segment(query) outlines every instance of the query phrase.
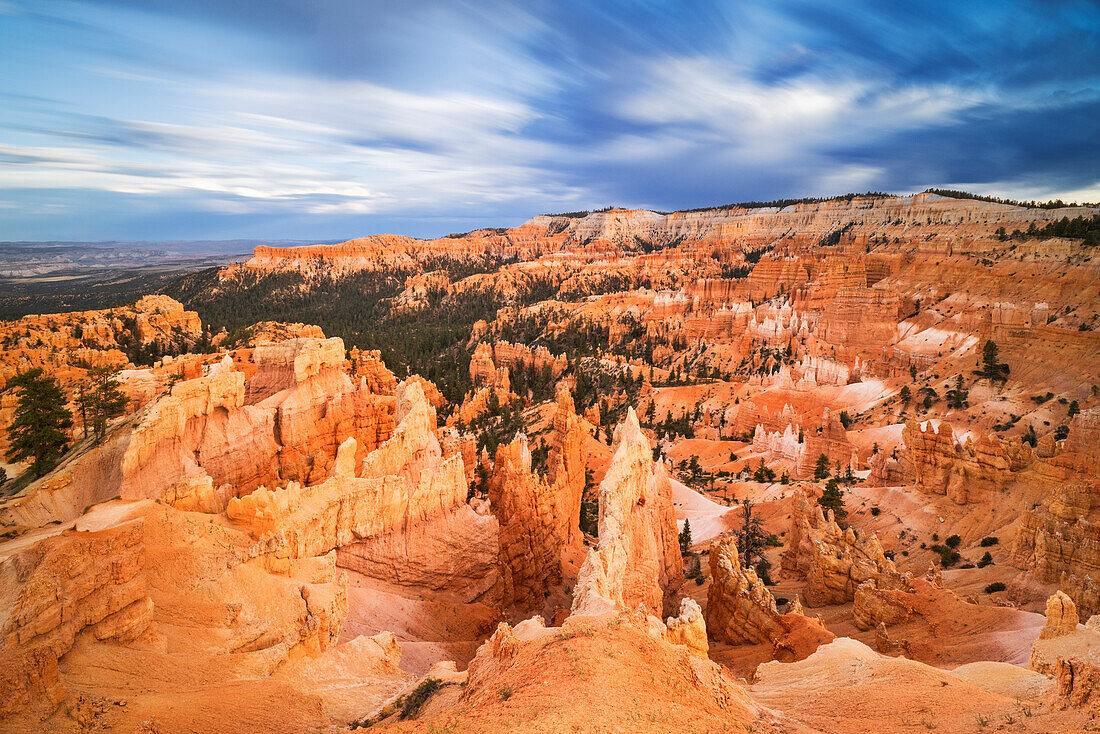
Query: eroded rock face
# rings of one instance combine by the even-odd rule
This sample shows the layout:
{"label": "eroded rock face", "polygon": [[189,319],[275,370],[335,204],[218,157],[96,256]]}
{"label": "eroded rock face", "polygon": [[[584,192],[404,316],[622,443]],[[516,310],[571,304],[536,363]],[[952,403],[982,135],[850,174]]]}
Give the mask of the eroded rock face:
{"label": "eroded rock face", "polygon": [[782,635],[775,598],[751,568],[747,570],[741,567],[735,536],[727,535],[714,540],[710,548],[710,568],[712,581],[707,598],[707,628],[711,636],[716,640],[733,644],[774,642]]}
{"label": "eroded rock face", "polygon": [[64,697],[64,687],[58,679],[57,659],[70,650],[78,634],[89,628],[96,639],[130,641],[143,634],[152,619],[153,603],[147,594],[144,567],[144,527],[140,518],[102,529],[72,529],[40,539],[0,559],[0,634],[0,713],[11,713],[22,709],[41,696],[56,701]]}
{"label": "eroded rock face", "polygon": [[116,497],[127,499],[161,499],[183,509],[217,513],[223,511],[231,498],[247,494],[255,488],[290,481],[319,483],[329,474],[339,445],[346,437],[356,437],[359,460],[388,437],[393,429],[394,398],[371,394],[361,382],[355,386],[343,371],[343,345],[340,339],[297,338],[281,344],[260,344],[256,349],[257,371],[249,381],[228,356],[209,367],[205,375],[175,383],[169,394],[154,401],[78,460],[64,465],[29,491],[0,510],[0,523],[38,525],[53,519],[68,521],[77,516],[81,508]]}
{"label": "eroded rock face", "polygon": [[520,433],[513,442],[498,448],[489,487],[489,499],[501,526],[500,542],[502,577],[505,605],[516,604],[530,609],[541,608],[541,602],[550,588],[562,582],[561,553],[564,539],[557,533],[558,524],[553,512],[550,495],[551,491],[545,477],[536,476],[531,470],[531,457],[526,437]]}
{"label": "eroded rock face", "polygon": [[1100,408],[1081,411],[1070,423],[1070,431],[1059,453],[1047,460],[1037,460],[1034,465],[1040,482],[1051,489],[1040,505],[1025,512],[1014,541],[1012,561],[1019,568],[1029,570],[1045,583],[1056,583],[1073,598],[1081,611],[1086,614],[1100,613],[1100,591],[1096,582],[1100,577]]}
{"label": "eroded rock face", "polygon": [[356,466],[357,441],[349,437],[339,449],[331,476],[320,484],[303,487],[294,482],[273,490],[263,488],[230,501],[226,514],[249,531],[258,542],[269,547],[274,558],[291,560],[312,557],[335,549],[341,567],[397,585],[446,593],[465,602],[496,601],[499,576],[497,518],[466,503],[468,488],[461,452],[445,458],[435,433],[435,414],[418,381],[408,380],[397,387],[397,414],[401,420],[391,437],[363,460],[361,468]]}
{"label": "eroded rock face", "polygon": [[642,432],[633,409],[629,409],[626,419],[615,430],[612,461],[599,488],[599,546],[590,550],[579,573],[572,610],[573,615],[599,614],[615,609],[631,609],[641,604],[649,613],[659,613],[664,609],[666,593],[680,585],[683,579],[682,564],[668,478],[663,465],[654,463],[648,438]]}
{"label": "eroded rock face", "polygon": [[1063,591],[1058,591],[1047,600],[1045,615],[1046,619],[1046,624],[1040,633],[1040,639],[1047,639],[1064,636],[1076,631],[1079,620],[1077,610],[1073,601]]}
{"label": "eroded rock face", "polygon": [[705,622],[703,611],[697,602],[692,599],[685,597],[681,602],[678,616],[668,618],[665,623],[665,639],[672,644],[686,646],[692,654],[702,658],[707,658],[709,647],[707,626]]}
{"label": "eroded rock face", "polygon": [[1100,687],[1100,666],[1092,662],[1079,659],[1067,659],[1059,658],[1055,665],[1053,673],[1057,686],[1058,693],[1070,703],[1075,706],[1095,706]]}
{"label": "eroded rock face", "polygon": [[915,483],[925,491],[946,496],[959,505],[979,500],[989,493],[1004,487],[1009,480],[1009,465],[999,440],[991,436],[985,436],[976,443],[969,440],[962,444],[955,442],[952,426],[944,421],[934,428],[929,421],[924,427],[912,418],[905,426],[903,437],[909,461],[913,471]]}
{"label": "eroded rock face", "polygon": [[344,343],[340,338],[326,339],[298,339],[256,347],[255,356],[257,371],[249,382],[249,400],[266,409],[275,411],[275,437],[280,447],[278,479],[299,481],[308,484],[320,482],[328,475],[337,447],[347,436],[354,436],[358,442],[360,459],[384,441],[392,430],[394,423],[390,417],[391,400],[373,393],[364,377],[354,382],[343,370],[345,363]]}
{"label": "eroded rock face", "polygon": [[366,380],[366,385],[371,392],[387,395],[392,395],[396,388],[398,382],[394,374],[383,363],[380,350],[361,350],[356,347],[351,350],[350,357],[353,374]]}
{"label": "eroded rock face", "polygon": [[[132,305],[103,310],[27,316],[15,321],[0,323],[0,385],[19,373],[38,367],[57,378],[70,397],[74,398],[76,385],[84,378],[88,368],[103,367],[122,369],[129,366],[134,347],[163,354],[181,354],[202,341],[203,329],[199,316],[168,296],[156,295],[143,297]],[[166,364],[162,369],[143,371],[151,385],[129,387],[132,375],[125,375],[122,381],[124,391],[131,400],[128,411],[135,411],[147,401],[149,389],[160,392],[170,375],[183,376],[183,370]],[[8,448],[7,430],[14,413],[14,394],[0,395],[0,454]],[[74,437],[80,435],[79,411],[73,431]]]}
{"label": "eroded rock face", "polygon": [[727,535],[714,540],[710,549],[710,563],[712,582],[708,592],[706,622],[707,632],[713,640],[733,644],[772,644],[776,659],[787,661],[801,660],[836,637],[818,620],[805,617],[797,600],[794,609],[782,615],[778,612],[774,597],[753,570],[741,568],[735,536]]}
{"label": "eroded rock face", "polygon": [[272,412],[245,404],[245,375],[233,369],[232,359],[227,358],[213,366],[206,376],[176,384],[169,395],[154,403],[133,429],[121,463],[122,475],[120,493],[123,498],[158,498],[168,489],[187,478],[210,475],[215,486],[231,484],[239,491],[247,491],[274,477],[271,469],[279,448],[274,439],[275,424]]}
{"label": "eroded rock face", "polygon": [[512,443],[498,447],[489,487],[489,500],[501,527],[500,544],[504,603],[533,610],[540,608],[550,589],[558,584],[573,585],[576,580],[578,558],[582,555],[583,540],[579,527],[581,497],[584,489],[586,456],[584,446],[586,435],[567,389],[563,387],[559,391],[550,437],[546,476],[534,475],[526,436],[519,434]]}
{"label": "eroded rock face", "polygon": [[915,579],[907,575],[897,575],[885,574],[864,581],[857,588],[854,596],[852,611],[855,624],[858,628],[866,630],[881,627],[885,628],[911,619],[916,613],[914,605],[911,601],[912,595],[919,592],[930,592],[935,585],[927,579]]}
{"label": "eroded rock face", "polygon": [[[548,476],[551,487],[552,515],[557,523],[557,532],[566,546],[579,548],[583,541],[579,523],[581,503],[586,481],[587,456],[585,446],[588,436],[576,411],[572,397],[567,387],[559,386],[556,396],[556,404],[548,458]],[[571,572],[563,570],[567,583],[571,583]]]}
{"label": "eroded rock face", "polygon": [[783,570],[806,575],[805,603],[812,607],[852,601],[860,584],[883,573],[896,574],[893,562],[886,558],[876,535],[856,532],[853,528],[843,529],[833,520],[831,511],[827,516],[819,505],[811,506],[809,499],[803,493],[796,493],[793,504],[789,547],[783,557]]}

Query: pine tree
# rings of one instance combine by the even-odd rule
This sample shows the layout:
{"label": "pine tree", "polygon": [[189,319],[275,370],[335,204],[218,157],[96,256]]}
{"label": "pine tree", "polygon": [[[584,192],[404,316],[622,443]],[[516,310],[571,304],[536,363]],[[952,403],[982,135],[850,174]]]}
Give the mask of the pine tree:
{"label": "pine tree", "polygon": [[982,368],[976,373],[981,376],[992,380],[1003,381],[1007,380],[1010,370],[1009,365],[999,362],[999,349],[996,343],[988,339],[983,347],[982,360]]}
{"label": "pine tree", "polygon": [[122,392],[117,379],[118,371],[110,368],[99,367],[89,370],[87,381],[82,384],[78,394],[78,404],[80,405],[82,418],[85,422],[85,435],[90,422],[97,443],[103,442],[108,422],[113,418],[123,414],[129,401]]}
{"label": "pine tree", "polygon": [[844,505],[843,493],[840,489],[838,481],[834,478],[830,478],[827,483],[822,495],[818,500],[818,504],[824,508],[833,511],[834,518],[839,524],[847,515],[847,511]]}
{"label": "pine tree", "polygon": [[762,557],[763,550],[767,544],[767,535],[764,530],[762,520],[757,516],[753,514],[754,504],[752,500],[746,499],[742,505],[743,513],[743,522],[741,527],[737,532],[738,550],[743,568],[751,568],[757,559]]}
{"label": "pine tree", "polygon": [[72,414],[67,408],[64,394],[56,379],[45,375],[42,369],[36,368],[10,378],[5,389],[19,389],[19,395],[14,417],[9,429],[10,445],[5,457],[10,461],[32,460],[32,469],[37,477],[41,477],[54,467],[69,443],[68,431],[73,425]]}
{"label": "pine tree", "polygon": [[826,454],[822,453],[816,461],[814,475],[814,480],[820,480],[829,477],[830,471],[828,458]]}
{"label": "pine tree", "polygon": [[958,409],[968,406],[968,391],[965,389],[961,373],[956,376],[956,382],[954,388],[948,391],[945,396],[951,408]]}
{"label": "pine tree", "polygon": [[776,475],[774,471],[765,465],[763,457],[761,458],[758,466],[754,473],[753,480],[759,483],[765,483],[774,481]]}
{"label": "pine tree", "polygon": [[685,518],[683,527],[678,536],[680,549],[682,554],[687,554],[692,542],[692,534],[690,526],[690,520]]}
{"label": "pine tree", "polygon": [[1067,417],[1071,419],[1080,412],[1079,404],[1077,400],[1070,401],[1068,408]]}

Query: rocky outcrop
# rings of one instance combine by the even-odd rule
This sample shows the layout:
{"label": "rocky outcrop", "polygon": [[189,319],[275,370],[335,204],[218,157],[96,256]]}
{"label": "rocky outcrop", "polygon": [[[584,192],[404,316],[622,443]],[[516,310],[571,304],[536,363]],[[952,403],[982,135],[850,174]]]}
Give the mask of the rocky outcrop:
{"label": "rocky outcrop", "polygon": [[248,384],[249,401],[275,413],[275,437],[279,445],[278,479],[299,481],[308,484],[320,482],[329,474],[337,448],[348,435],[357,438],[361,458],[387,438],[394,424],[390,419],[391,401],[372,392],[363,377],[354,382],[345,372],[345,349],[341,338],[325,339],[296,339],[279,343],[257,345],[254,356],[258,369]]}
{"label": "rocky outcrop", "polygon": [[1076,631],[1079,620],[1075,604],[1065,593],[1059,590],[1047,600],[1045,613],[1046,623],[1040,634],[1040,639],[1047,639],[1064,636]]}
{"label": "rocky outcrop", "polygon": [[1096,594],[1096,580],[1100,579],[1100,409],[1093,408],[1076,415],[1069,425],[1069,434],[1061,450],[1052,459],[1036,461],[1034,467],[1040,482],[1050,490],[1041,504],[1025,512],[1012,549],[1012,565],[1032,572],[1043,582],[1061,584],[1062,588],[1073,595],[1082,612],[1089,614],[1100,612],[1100,594]]}
{"label": "rocky outcrop", "polygon": [[343,343],[338,339],[300,338],[281,343],[258,343],[254,352],[256,370],[249,380],[229,356],[207,367],[204,375],[175,383],[169,394],[153,401],[132,418],[112,428],[105,443],[68,462],[0,509],[0,523],[36,525],[52,519],[71,520],[86,506],[116,497],[161,499],[183,509],[217,513],[224,510],[229,499],[249,493],[255,488],[290,481],[318,484],[329,474],[340,441],[355,436],[359,460],[388,437],[393,428],[394,398],[372,394],[361,382],[357,385],[343,372]]}
{"label": "rocky outcrop", "polygon": [[[19,373],[40,367],[49,375],[57,378],[69,397],[75,401],[76,387],[85,378],[88,368],[100,367],[122,369],[149,355],[175,355],[184,353],[202,341],[203,329],[199,316],[168,296],[157,295],[143,297],[133,305],[103,310],[27,316],[14,321],[0,323],[0,385]],[[11,393],[0,395],[0,454],[8,448],[7,430],[14,414],[15,396]],[[182,376],[179,370],[167,366],[156,371],[155,391],[159,392],[171,375]],[[128,406],[129,413],[138,410],[148,399],[140,390],[132,391],[126,387],[127,379],[122,381],[126,393],[137,392]],[[78,413],[72,436],[82,435]]]}
{"label": "rocky outcrop", "polygon": [[357,442],[350,437],[341,445],[332,476],[320,484],[304,488],[293,481],[284,488],[269,490],[264,488],[230,501],[226,511],[230,518],[249,527],[256,539],[270,539],[280,545],[279,554],[291,558],[315,556],[360,540],[409,528],[419,522],[443,515],[465,504],[467,490],[461,454],[444,460],[435,432],[435,414],[417,382],[405,382],[397,387],[397,413],[399,423],[392,436],[364,459],[358,478],[354,473]]}
{"label": "rocky outcrop", "polygon": [[498,447],[488,491],[492,508],[500,524],[500,545],[504,605],[516,605],[531,610],[539,608],[551,587],[562,583],[562,552],[564,540],[557,531],[558,523],[554,514],[550,488],[545,478],[532,473],[530,452],[526,436],[520,433],[511,443]]}
{"label": "rocky outcrop", "polygon": [[731,534],[715,539],[710,548],[710,567],[712,580],[707,599],[706,628],[710,637],[716,641],[731,644],[771,644],[776,659],[787,661],[800,660],[811,654],[822,644],[826,644],[836,637],[818,620],[805,617],[800,606],[784,614],[778,612],[774,597],[753,570],[742,568],[738,555],[736,537]]}
{"label": "rocky outcrop", "polygon": [[753,435],[752,450],[772,460],[789,462],[793,469],[791,476],[797,479],[809,479],[814,476],[815,466],[820,456],[826,456],[831,467],[837,464],[845,468],[858,469],[858,463],[855,446],[848,441],[847,433],[839,419],[826,408],[820,426],[813,430],[804,430],[789,422],[782,431],[769,431],[761,424],[757,424]]}
{"label": "rocky outcrop", "polygon": [[860,629],[866,630],[889,627],[909,620],[917,613],[912,599],[914,594],[923,593],[930,593],[937,588],[943,588],[927,578],[914,578],[909,574],[882,574],[873,578],[867,579],[858,586],[854,595],[852,611],[855,625]]}
{"label": "rocky outcrop", "polygon": [[827,515],[819,505],[811,506],[809,498],[800,492],[794,495],[789,546],[782,559],[783,571],[806,576],[805,600],[808,606],[815,607],[852,601],[860,584],[881,574],[897,574],[893,562],[887,559],[875,534],[859,533],[853,528],[842,529],[834,520],[830,511]]}
{"label": "rocky outcrop", "polygon": [[678,616],[668,618],[665,623],[664,638],[673,645],[685,645],[692,654],[705,659],[708,655],[709,646],[707,626],[705,622],[703,611],[697,602],[690,598],[684,597],[681,602]]}
{"label": "rocky outcrop", "polygon": [[867,486],[874,487],[900,486],[911,483],[913,480],[910,463],[907,455],[896,452],[892,455],[883,450],[873,451],[868,460],[868,464],[870,472],[866,480]]}
{"label": "rocky outcrop", "polygon": [[471,358],[469,366],[469,373],[471,381],[475,387],[483,387],[494,384],[497,372],[493,357],[492,346],[486,342],[481,342],[476,348]]}
{"label": "rocky outcrop", "polygon": [[659,614],[664,609],[667,592],[679,586],[683,579],[682,564],[668,478],[663,465],[654,464],[649,440],[641,430],[632,407],[614,433],[612,459],[599,489],[599,545],[590,551],[578,575],[572,610],[573,615],[599,614],[616,609],[632,609],[641,604],[650,614]]}
{"label": "rocky outcrop", "polygon": [[[566,385],[559,385],[556,395],[556,406],[551,434],[549,438],[548,477],[551,488],[552,515],[557,522],[557,533],[562,539],[565,546],[579,548],[583,542],[583,536],[579,526],[579,520],[582,498],[586,482],[587,458],[586,443],[589,437],[581,419],[577,414],[572,397]],[[563,574],[568,583],[572,583],[572,572],[563,568]]]}
{"label": "rocky outcrop", "polygon": [[500,523],[500,540],[503,598],[506,606],[515,605],[529,610],[540,609],[551,588],[560,585],[574,585],[583,549],[583,540],[579,525],[581,496],[584,490],[586,455],[584,444],[587,437],[567,389],[563,386],[559,390],[548,446],[547,473],[539,476],[532,471],[531,456],[526,436],[520,433],[511,443],[498,447],[488,488],[489,497],[493,511]]}
{"label": "rocky outcrop", "polygon": [[394,374],[383,363],[380,350],[361,350],[357,347],[352,349],[349,357],[352,367],[353,375],[365,379],[367,387],[371,392],[386,395],[393,395],[398,382]]}
{"label": "rocky outcrop", "polygon": [[960,505],[977,501],[989,493],[1004,488],[1009,480],[1009,466],[999,440],[987,435],[975,443],[968,438],[964,443],[956,443],[951,425],[943,421],[936,428],[929,422],[925,425],[919,425],[915,419],[911,419],[904,428],[903,437],[908,458],[913,471],[915,483],[924,491],[945,496]]}
{"label": "rocky outcrop", "polygon": [[1057,693],[1072,705],[1080,707],[1087,706],[1091,708],[1095,707],[1100,696],[1100,666],[1094,662],[1074,658],[1068,659],[1058,658],[1054,666],[1053,675],[1057,685]]}
{"label": "rocky outcrop", "polygon": [[279,448],[275,441],[275,415],[259,407],[245,405],[245,376],[234,369],[232,360],[228,356],[211,368],[206,376],[176,384],[169,395],[154,403],[133,428],[122,460],[120,493],[123,498],[157,498],[184,480],[209,474],[215,486],[230,484],[238,491],[248,491],[262,483],[278,477],[272,470]]}
{"label": "rocky outcrop", "polygon": [[1073,598],[1082,614],[1100,613],[1100,589],[1096,586],[1100,577],[1100,408],[1081,411],[1071,422],[1069,434],[1059,452],[1050,459],[1036,461],[1033,468],[1039,484],[1050,488],[1046,498],[1037,506],[1025,512],[1014,540],[1012,562],[1019,568],[1028,570],[1044,583],[1056,583]]}
{"label": "rocky outcrop", "polygon": [[445,458],[435,432],[436,415],[418,382],[410,379],[397,386],[397,415],[400,421],[392,436],[357,465],[358,442],[349,437],[340,447],[330,476],[320,484],[304,487],[294,482],[273,490],[262,488],[228,503],[227,516],[243,527],[280,563],[316,556],[336,549],[339,566],[367,577],[382,579],[391,584],[450,594],[464,602],[495,601],[498,578],[498,522],[485,508],[467,505],[468,487],[461,452]]}
{"label": "rocky outcrop", "polygon": [[733,644],[774,642],[783,635],[774,597],[752,569],[743,569],[740,563],[736,536],[724,534],[710,545],[710,565],[711,585],[708,591],[706,623],[709,634],[714,640]]}
{"label": "rocky outcrop", "polygon": [[0,556],[0,678],[0,713],[11,714],[44,697],[56,703],[67,694],[58,676],[57,659],[70,650],[78,634],[88,629],[96,639],[130,641],[142,634],[151,623],[153,605],[147,593],[144,569],[144,526],[139,518],[103,527],[98,515],[89,515],[72,528],[53,534]]}

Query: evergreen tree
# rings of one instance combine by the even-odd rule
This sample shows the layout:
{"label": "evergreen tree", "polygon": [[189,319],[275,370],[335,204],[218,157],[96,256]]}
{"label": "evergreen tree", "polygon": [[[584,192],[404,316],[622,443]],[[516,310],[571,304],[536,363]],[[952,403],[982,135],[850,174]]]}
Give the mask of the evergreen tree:
{"label": "evergreen tree", "polygon": [[87,380],[79,387],[78,398],[86,436],[88,425],[92,427],[96,443],[102,442],[105,436],[108,422],[113,418],[123,414],[129,401],[122,392],[117,379],[118,371],[110,368],[100,367],[89,370]]}
{"label": "evergreen tree", "polygon": [[834,518],[838,523],[844,520],[847,515],[847,511],[844,505],[843,493],[840,489],[838,481],[834,478],[830,478],[827,483],[822,495],[818,500],[818,504],[828,510],[832,510]]}
{"label": "evergreen tree", "polygon": [[1029,424],[1027,429],[1021,438],[1022,442],[1027,443],[1034,448],[1037,444],[1038,438],[1034,426]]}
{"label": "evergreen tree", "polygon": [[72,414],[67,408],[64,394],[56,379],[45,375],[42,369],[36,368],[10,378],[5,389],[18,389],[19,395],[14,417],[9,429],[10,445],[5,457],[10,461],[20,461],[30,459],[36,477],[41,477],[54,467],[69,443],[68,431],[73,425]]}
{"label": "evergreen tree", "polygon": [[904,385],[899,392],[899,398],[902,400],[903,404],[908,404],[911,398],[912,394],[911,390],[908,385]]}
{"label": "evergreen tree", "polygon": [[1077,400],[1072,400],[1069,405],[1067,414],[1068,418],[1072,418],[1080,412],[1079,404]]}
{"label": "evergreen tree", "polygon": [[945,396],[951,408],[958,409],[968,406],[968,392],[964,386],[962,375],[960,374],[956,376],[956,382],[954,388],[948,391]]}
{"label": "evergreen tree", "polygon": [[989,379],[1003,382],[1006,380],[1010,372],[1009,364],[999,362],[999,349],[996,343],[988,339],[983,347],[982,360],[982,368],[976,373],[981,376]]}
{"label": "evergreen tree", "polygon": [[773,482],[776,476],[774,471],[765,465],[763,457],[761,458],[758,466],[754,473],[753,480],[759,483]]}
{"label": "evergreen tree", "polygon": [[691,546],[692,540],[692,534],[689,519],[685,519],[683,527],[678,536],[680,549],[682,554],[686,554]]}
{"label": "evergreen tree", "polygon": [[830,472],[828,456],[823,453],[817,459],[815,464],[814,479],[819,480],[829,477]]}
{"label": "evergreen tree", "polygon": [[740,556],[742,567],[747,568],[752,567],[757,559],[762,558],[762,553],[767,544],[767,535],[764,530],[762,520],[753,513],[755,503],[747,498],[742,505],[743,513],[743,520],[741,528],[737,532],[738,551]]}

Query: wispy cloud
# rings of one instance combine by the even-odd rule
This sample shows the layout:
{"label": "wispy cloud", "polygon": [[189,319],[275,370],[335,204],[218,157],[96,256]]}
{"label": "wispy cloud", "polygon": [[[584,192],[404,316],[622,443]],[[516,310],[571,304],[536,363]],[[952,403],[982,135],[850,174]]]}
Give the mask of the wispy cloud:
{"label": "wispy cloud", "polygon": [[624,100],[620,108],[623,117],[658,128],[654,141],[661,146],[669,125],[676,127],[679,136],[718,153],[735,153],[744,160],[772,160],[813,154],[826,147],[957,121],[959,113],[992,100],[988,93],[945,85],[910,85],[899,87],[887,81],[858,78],[828,78],[807,74],[769,84],[758,82],[752,68],[737,69],[708,58],[678,58],[653,61],[644,89]]}
{"label": "wispy cloud", "polygon": [[53,4],[0,0],[0,165],[0,236],[52,238],[74,235],[116,237],[192,236],[246,235],[330,238],[393,228],[416,234],[438,234],[456,223],[515,223],[538,211],[618,204],[662,208],[864,189],[907,190],[962,181],[968,188],[1014,196],[1091,195],[1100,185],[1100,7],[1085,2],[958,4],[937,0],[919,10],[858,0],[840,5],[781,0],[763,5],[732,0],[675,0],[619,5],[560,0],[374,4],[351,0],[224,3],[217,0],[74,0]]}

